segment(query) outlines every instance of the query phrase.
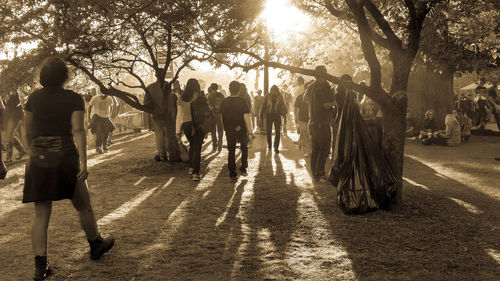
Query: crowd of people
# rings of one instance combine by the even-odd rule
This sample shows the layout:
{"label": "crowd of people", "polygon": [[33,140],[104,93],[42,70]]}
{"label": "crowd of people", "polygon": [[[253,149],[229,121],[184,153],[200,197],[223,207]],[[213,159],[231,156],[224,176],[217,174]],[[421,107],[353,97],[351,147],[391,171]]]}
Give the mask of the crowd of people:
{"label": "crowd of people", "polygon": [[[234,182],[239,176],[248,176],[248,151],[256,134],[266,134],[268,152],[280,153],[281,136],[287,136],[287,123],[293,116],[299,137],[296,144],[305,157],[310,157],[311,175],[316,182],[330,182],[337,187],[339,204],[344,212],[362,212],[383,206],[392,195],[396,180],[381,151],[382,135],[382,113],[378,105],[364,95],[350,90],[342,86],[332,87],[325,79],[327,71],[323,65],[315,68],[319,75],[307,83],[303,77],[297,77],[291,90],[273,85],[265,96],[257,89],[255,96],[250,94],[245,84],[237,81],[230,82],[227,97],[221,86],[215,82],[209,85],[206,95],[197,79],[189,79],[184,87],[179,81],[174,82],[169,95],[158,82],[149,85],[143,105],[150,108],[157,152],[154,158],[158,161],[180,161],[179,148],[185,138],[189,144],[186,160],[189,165],[188,172],[194,182],[202,180],[201,156],[204,140],[211,134],[212,153],[222,152],[224,140],[228,151],[227,161],[229,178]],[[63,87],[68,77],[68,67],[59,58],[48,58],[40,72],[40,83],[43,87],[29,95],[23,109],[18,93],[12,93],[4,104],[0,103],[3,110],[4,140],[6,152],[6,162],[11,161],[13,146],[18,150],[18,158],[29,153],[31,159],[27,162],[22,203],[35,203],[35,216],[32,229],[32,241],[35,263],[35,280],[44,280],[52,271],[47,261],[47,230],[51,214],[52,202],[69,198],[78,212],[81,225],[89,242],[91,259],[97,259],[114,246],[114,237],[103,238],[99,232],[89,195],[87,181],[87,129],[96,134],[96,153],[107,153],[110,136],[115,127],[111,119],[116,116],[119,104],[115,98],[102,94],[85,97]],[[434,110],[427,110],[422,128],[418,131],[412,119],[411,109],[407,114],[407,137],[417,137],[424,144],[456,146],[470,137],[473,121],[468,110],[459,102],[457,108],[445,117],[445,130],[438,130]],[[490,108],[498,124],[499,100],[495,90],[490,90],[485,108]],[[5,178],[6,170],[0,154],[0,178]],[[238,142],[241,153],[241,163],[237,170],[236,151]],[[326,171],[329,155],[333,162],[328,178]],[[343,74],[340,79],[349,84],[353,78]],[[18,126],[22,119],[25,126]]]}
{"label": "crowd of people", "polygon": [[475,91],[475,98],[468,95],[464,95],[456,99],[453,111],[445,116],[444,125],[437,124],[435,111],[431,108],[425,112],[423,124],[420,130],[416,129],[414,117],[410,108],[407,112],[406,119],[406,136],[411,138],[417,137],[420,142],[425,145],[429,145],[434,144],[448,146],[456,146],[467,141],[473,133],[478,134],[486,134],[499,135],[500,133],[485,129],[486,124],[490,121],[490,116],[495,119],[499,132],[500,130],[500,97],[497,92],[497,84],[493,83],[489,88],[485,88],[486,80],[481,78]]}

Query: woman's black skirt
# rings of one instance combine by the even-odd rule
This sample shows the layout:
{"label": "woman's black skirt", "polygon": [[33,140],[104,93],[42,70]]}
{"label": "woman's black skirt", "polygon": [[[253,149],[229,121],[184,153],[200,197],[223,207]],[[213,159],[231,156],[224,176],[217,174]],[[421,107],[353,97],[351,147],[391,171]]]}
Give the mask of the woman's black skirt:
{"label": "woman's black skirt", "polygon": [[65,199],[72,199],[77,181],[77,175],[79,171],[79,156],[72,139],[64,138],[62,146],[58,150],[50,149],[38,150],[32,146],[32,152],[27,162],[25,174],[25,179],[22,203],[42,201],[55,201]]}

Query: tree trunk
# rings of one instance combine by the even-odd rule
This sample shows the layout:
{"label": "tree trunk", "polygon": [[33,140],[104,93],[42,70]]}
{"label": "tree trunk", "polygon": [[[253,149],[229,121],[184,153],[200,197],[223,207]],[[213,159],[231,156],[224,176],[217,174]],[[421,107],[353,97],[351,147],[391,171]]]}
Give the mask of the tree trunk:
{"label": "tree trunk", "polygon": [[411,73],[408,85],[408,107],[413,113],[417,128],[422,127],[425,111],[432,109],[435,111],[436,124],[441,128],[444,128],[444,123],[445,115],[451,112],[453,105],[453,79],[454,75],[453,71],[447,70],[442,71],[441,73],[427,69],[424,67],[417,67],[416,70]]}
{"label": "tree trunk", "polygon": [[396,187],[396,193],[389,205],[390,209],[396,209],[401,207],[403,203],[402,194],[402,186],[403,166],[404,156],[405,134],[405,119],[403,114],[397,110],[385,110],[383,118],[383,130],[382,146],[387,159],[395,176],[398,180]]}
{"label": "tree trunk", "polygon": [[402,187],[403,168],[404,158],[405,133],[406,125],[405,117],[407,106],[407,96],[406,92],[408,84],[408,78],[411,66],[411,62],[402,58],[394,60],[393,67],[391,91],[392,101],[389,105],[382,106],[383,118],[383,136],[382,143],[383,149],[393,172],[398,181],[396,185],[396,193],[389,205],[390,209],[396,209],[401,208],[403,204]]}

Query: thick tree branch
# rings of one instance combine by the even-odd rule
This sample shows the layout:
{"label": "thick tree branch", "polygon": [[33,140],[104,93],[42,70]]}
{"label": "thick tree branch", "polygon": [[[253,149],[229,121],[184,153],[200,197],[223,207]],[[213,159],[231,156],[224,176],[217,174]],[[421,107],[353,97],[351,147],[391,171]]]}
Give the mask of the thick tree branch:
{"label": "thick tree branch", "polygon": [[363,5],[362,4],[358,4],[356,0],[346,0],[348,5],[351,10],[355,15],[360,37],[363,53],[366,60],[370,68],[370,83],[371,87],[377,88],[381,89],[381,66],[376,54],[372,39],[372,31],[367,20]]}
{"label": "thick tree branch", "polygon": [[409,0],[405,0],[405,3],[409,9],[410,19],[407,27],[407,31],[409,35],[408,39],[407,54],[407,58],[411,61],[413,61],[418,51],[420,43],[421,34],[424,22],[427,15],[432,8],[435,4],[435,1],[429,4],[423,4],[419,10],[413,5],[413,1]]}
{"label": "thick tree branch", "polygon": [[365,0],[364,3],[365,6],[368,10],[375,21],[387,38],[387,40],[391,43],[391,47],[393,48],[397,48],[400,50],[402,47],[402,43],[400,39],[398,38],[385,18],[380,11],[371,0]]}
{"label": "thick tree branch", "polygon": [[245,54],[257,60],[256,63],[249,65],[242,65],[238,63],[230,64],[221,60],[215,59],[231,68],[241,68],[246,71],[253,69],[266,64],[270,67],[277,68],[304,75],[317,77],[321,77],[335,84],[342,85],[348,89],[362,93],[366,95],[380,105],[390,105],[392,101],[389,95],[381,87],[365,86],[342,80],[338,77],[328,74],[317,73],[315,70],[292,66],[277,62],[267,61],[256,54],[252,53],[249,51],[236,48],[234,49],[228,49],[220,50],[214,53],[222,53]]}

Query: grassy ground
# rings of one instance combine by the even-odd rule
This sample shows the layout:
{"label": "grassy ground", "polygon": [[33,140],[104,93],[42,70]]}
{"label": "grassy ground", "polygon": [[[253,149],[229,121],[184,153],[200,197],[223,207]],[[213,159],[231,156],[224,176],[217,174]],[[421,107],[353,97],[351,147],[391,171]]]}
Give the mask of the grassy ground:
{"label": "grassy ground", "polygon": [[[405,206],[398,212],[391,213],[380,211],[360,216],[344,216],[336,206],[335,190],[332,186],[312,183],[307,162],[293,144],[296,134],[284,139],[280,155],[266,151],[264,136],[258,136],[250,153],[249,176],[234,183],[229,180],[226,161],[228,153],[211,154],[209,146],[203,154],[203,179],[199,184],[190,180],[185,164],[166,164],[153,161],[154,139],[151,134],[125,136],[116,141],[107,155],[91,155],[89,180],[92,199],[102,233],[116,236],[116,247],[99,261],[91,261],[88,256],[88,246],[69,201],[55,202],[49,231],[50,239],[49,260],[57,267],[52,280],[497,280],[500,275],[500,162],[493,160],[493,151],[500,155],[500,140],[492,137],[473,137],[469,143],[454,148],[420,145],[409,139],[406,147],[404,196]],[[31,277],[33,264],[30,241],[30,225],[33,212],[32,205],[21,205],[23,167],[18,164],[10,167],[9,178],[0,184],[0,280],[26,280]]]}

